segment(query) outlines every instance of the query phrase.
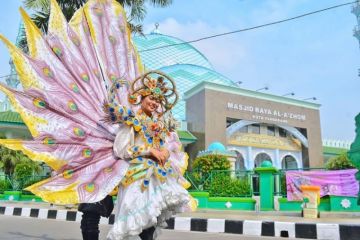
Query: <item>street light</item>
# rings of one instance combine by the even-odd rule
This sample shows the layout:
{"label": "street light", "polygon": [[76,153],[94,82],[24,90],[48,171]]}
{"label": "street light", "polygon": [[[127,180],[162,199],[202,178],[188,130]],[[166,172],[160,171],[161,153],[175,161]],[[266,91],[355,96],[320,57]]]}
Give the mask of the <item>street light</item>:
{"label": "street light", "polygon": [[285,96],[290,96],[288,95],[294,96],[296,94],[293,92],[291,92],[289,93],[281,95],[284,97]]}
{"label": "street light", "polygon": [[301,99],[304,101],[308,100],[312,100],[316,101],[318,99],[315,97],[311,97],[309,98]]}
{"label": "street light", "polygon": [[265,90],[269,90],[269,88],[268,87],[264,87],[256,90],[255,91]]}

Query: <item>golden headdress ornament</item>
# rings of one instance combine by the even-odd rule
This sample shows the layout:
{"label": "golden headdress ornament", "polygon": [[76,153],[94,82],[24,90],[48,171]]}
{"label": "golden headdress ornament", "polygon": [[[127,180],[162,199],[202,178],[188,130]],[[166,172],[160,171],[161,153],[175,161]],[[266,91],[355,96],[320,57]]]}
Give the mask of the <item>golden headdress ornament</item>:
{"label": "golden headdress ornament", "polygon": [[151,95],[158,100],[163,108],[163,113],[167,112],[167,111],[171,110],[176,103],[178,99],[178,95],[176,91],[176,86],[174,81],[171,77],[160,71],[153,70],[155,71],[149,71],[137,78],[132,82],[129,96],[129,102],[132,104],[137,105],[141,103],[141,97],[145,97]]}

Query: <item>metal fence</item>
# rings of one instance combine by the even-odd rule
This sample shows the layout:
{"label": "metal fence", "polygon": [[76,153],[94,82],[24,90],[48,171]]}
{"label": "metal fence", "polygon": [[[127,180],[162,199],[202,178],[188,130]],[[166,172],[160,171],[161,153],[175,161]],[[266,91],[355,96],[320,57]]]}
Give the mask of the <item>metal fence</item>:
{"label": "metal fence", "polygon": [[[209,173],[204,173],[200,171],[186,171],[184,177],[191,183],[191,187],[187,190],[194,191],[205,191],[209,192],[211,196],[244,197],[253,196],[259,196],[259,184],[260,182],[259,175],[253,171],[216,170]],[[0,175],[0,194],[5,191],[12,190],[22,191],[27,194],[23,189],[48,177],[49,176],[28,176],[20,178],[15,176]],[[274,174],[274,195],[279,196],[286,197],[287,193],[286,184],[286,171],[301,171],[326,170],[323,168],[302,168],[300,169],[282,169],[275,173]]]}
{"label": "metal fence", "polygon": [[210,193],[210,196],[217,197],[246,197],[254,195],[253,186],[254,182],[259,182],[252,179],[257,178],[257,174],[252,171],[242,171],[220,170],[215,170],[208,173],[204,173],[200,171],[185,172],[185,177],[191,184],[190,191],[206,191]]}

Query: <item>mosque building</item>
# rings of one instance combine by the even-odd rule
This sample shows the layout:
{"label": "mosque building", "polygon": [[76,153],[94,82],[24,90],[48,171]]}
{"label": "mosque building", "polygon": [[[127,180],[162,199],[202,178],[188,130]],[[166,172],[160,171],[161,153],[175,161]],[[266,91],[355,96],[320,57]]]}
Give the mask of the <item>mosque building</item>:
{"label": "mosque building", "polygon": [[[224,154],[232,158],[236,170],[250,170],[260,165],[264,160],[270,160],[275,167],[288,169],[312,167],[322,167],[324,163],[324,157],[335,156],[348,149],[349,145],[336,141],[327,141],[324,147],[321,136],[319,104],[240,88],[236,83],[239,79],[230,79],[215,70],[207,58],[198,50],[191,45],[177,38],[160,33],[156,25],[156,29],[149,34],[132,37],[146,69],[159,70],[172,77],[175,81],[180,98],[172,113],[179,123],[178,135],[191,159],[210,152],[216,152]],[[7,99],[0,104],[0,135],[4,138],[31,138],[29,132],[18,114],[12,111]],[[6,81],[11,87],[18,87],[19,82],[14,67],[10,61],[11,73]]]}

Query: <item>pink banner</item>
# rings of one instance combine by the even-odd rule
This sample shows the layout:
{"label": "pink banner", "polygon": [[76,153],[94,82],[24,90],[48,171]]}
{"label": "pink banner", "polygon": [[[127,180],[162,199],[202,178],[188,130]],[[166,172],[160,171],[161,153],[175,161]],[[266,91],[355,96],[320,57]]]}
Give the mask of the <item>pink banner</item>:
{"label": "pink banner", "polygon": [[320,194],[321,197],[326,195],[347,196],[357,196],[359,189],[359,184],[355,177],[355,173],[359,170],[355,169],[350,169],[346,170],[322,171],[286,171],[287,197],[288,201],[303,200],[302,193],[299,186],[304,185],[313,185],[321,187]]}

